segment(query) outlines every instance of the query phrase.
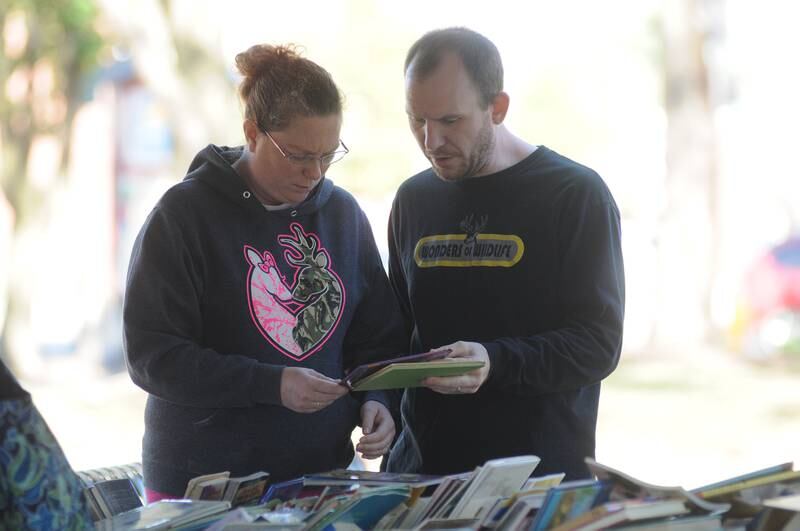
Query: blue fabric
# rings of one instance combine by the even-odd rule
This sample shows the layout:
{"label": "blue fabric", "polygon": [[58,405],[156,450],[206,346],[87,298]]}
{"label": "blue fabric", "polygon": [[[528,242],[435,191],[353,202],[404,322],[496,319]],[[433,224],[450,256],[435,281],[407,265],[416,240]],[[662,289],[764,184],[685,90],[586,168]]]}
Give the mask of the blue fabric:
{"label": "blue fabric", "polygon": [[71,530],[92,528],[92,523],[79,478],[72,470],[63,452],[46,423],[30,399],[0,400],[0,529]]}

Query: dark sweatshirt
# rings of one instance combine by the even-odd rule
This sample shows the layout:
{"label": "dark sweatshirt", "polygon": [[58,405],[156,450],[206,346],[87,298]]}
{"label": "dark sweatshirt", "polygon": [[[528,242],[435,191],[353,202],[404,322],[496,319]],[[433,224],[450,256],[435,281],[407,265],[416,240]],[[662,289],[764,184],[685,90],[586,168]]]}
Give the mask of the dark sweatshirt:
{"label": "dark sweatshirt", "polygon": [[[181,496],[188,480],[194,476],[227,470],[235,476],[262,470],[270,473],[272,482],[347,465],[354,456],[349,434],[360,421],[360,407],[366,396],[350,394],[315,414],[298,414],[281,405],[280,384],[283,367],[307,367],[333,378],[341,378],[346,370],[359,364],[396,355],[405,343],[401,318],[382,266],[368,221],[352,196],[325,178],[303,203],[287,210],[266,211],[231,165],[241,154],[241,149],[209,146],[196,156],[185,179],[166,192],[142,226],[131,257],[124,306],[124,343],[129,372],[134,382],[148,392],[143,447],[143,472],[148,489]],[[367,396],[391,407],[389,395],[374,393]]]}
{"label": "dark sweatshirt", "polygon": [[542,458],[536,473],[566,472],[569,478],[589,476],[583,458],[594,455],[600,381],[615,368],[621,348],[624,301],[624,285],[619,212],[607,187],[596,173],[542,146],[526,159],[496,174],[454,182],[444,182],[429,169],[407,180],[397,192],[390,220],[390,277],[413,335],[411,351],[423,351],[461,340],[483,343],[492,362],[488,380],[473,395],[442,395],[423,388],[406,391],[402,409],[407,425],[388,463],[389,470],[415,470],[436,474],[468,471],[489,459],[531,453]]}

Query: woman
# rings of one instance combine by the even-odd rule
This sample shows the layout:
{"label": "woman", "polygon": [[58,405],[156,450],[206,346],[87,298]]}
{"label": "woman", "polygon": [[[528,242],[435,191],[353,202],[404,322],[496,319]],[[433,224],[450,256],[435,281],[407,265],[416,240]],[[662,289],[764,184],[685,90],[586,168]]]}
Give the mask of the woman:
{"label": "woman", "polygon": [[385,393],[349,394],[339,381],[347,368],[393,355],[406,348],[403,326],[367,220],[353,197],[324,177],[327,169],[349,151],[339,137],[342,119],[341,95],[329,74],[318,65],[299,56],[292,47],[258,45],[236,56],[236,64],[243,77],[239,90],[244,104],[244,146],[233,148],[210,145],[195,157],[184,180],[167,191],[148,217],[136,241],[130,262],[124,307],[125,350],[131,379],[149,393],[145,414],[143,473],[148,501],[181,496],[190,477],[227,470],[233,477],[263,470],[275,481],[349,465],[354,454],[349,434],[359,422],[365,434],[356,447],[367,459],[386,454],[396,431]]}

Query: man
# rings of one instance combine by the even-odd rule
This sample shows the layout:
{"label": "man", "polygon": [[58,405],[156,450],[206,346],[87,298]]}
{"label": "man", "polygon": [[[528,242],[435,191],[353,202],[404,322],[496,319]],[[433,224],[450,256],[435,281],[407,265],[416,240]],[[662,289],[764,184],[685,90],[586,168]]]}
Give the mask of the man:
{"label": "man", "polygon": [[407,180],[399,189],[392,208],[389,227],[390,279],[403,307],[414,353],[441,347],[452,348],[451,356],[485,361],[484,367],[463,376],[428,378],[424,387],[405,391],[402,409],[404,428],[387,462],[387,470],[446,474],[470,470],[491,458],[527,454],[541,457],[536,475],[564,471],[569,479],[590,476],[583,458],[594,455],[600,381],[614,370],[621,350],[624,303],[624,283],[618,208],[604,182],[595,172],[542,146],[533,146],[510,132],[503,124],[510,98],[503,90],[503,70],[498,50],[487,38],[463,27],[428,32],[410,48],[405,62],[406,108],[411,130],[432,167]]}

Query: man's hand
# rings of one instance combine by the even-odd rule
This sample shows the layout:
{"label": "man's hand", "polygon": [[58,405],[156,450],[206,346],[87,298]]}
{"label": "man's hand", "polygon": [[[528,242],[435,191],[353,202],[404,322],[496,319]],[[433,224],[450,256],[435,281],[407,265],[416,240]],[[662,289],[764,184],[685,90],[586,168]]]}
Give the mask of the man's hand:
{"label": "man's hand", "polygon": [[356,449],[366,459],[375,459],[389,452],[395,433],[395,423],[389,411],[382,403],[375,401],[366,401],[361,408],[362,431],[364,435],[359,440]]}
{"label": "man's hand", "polygon": [[459,341],[450,345],[439,347],[443,349],[452,349],[447,358],[458,358],[466,360],[484,361],[484,366],[462,375],[441,377],[429,377],[423,380],[422,384],[434,391],[445,394],[468,394],[475,393],[485,381],[489,374],[490,364],[488,353],[481,343]]}
{"label": "man's hand", "polygon": [[295,367],[285,367],[282,372],[280,387],[280,395],[282,404],[290,410],[300,413],[310,413],[318,411],[328,406],[334,401],[347,393],[348,389],[337,381],[322,374],[312,369]]}

